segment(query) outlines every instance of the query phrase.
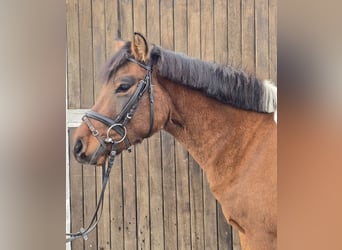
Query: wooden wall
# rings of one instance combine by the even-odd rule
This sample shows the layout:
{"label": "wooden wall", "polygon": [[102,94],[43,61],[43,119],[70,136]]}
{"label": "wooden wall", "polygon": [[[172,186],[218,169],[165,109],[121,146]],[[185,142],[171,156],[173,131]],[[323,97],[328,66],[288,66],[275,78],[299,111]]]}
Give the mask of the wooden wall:
{"label": "wooden wall", "polygon": [[[205,60],[235,65],[262,78],[269,78],[276,82],[276,20],[277,4],[276,0],[115,0],[66,0],[67,22],[67,74],[68,108],[70,113],[77,109],[89,109],[94,103],[101,84],[97,77],[107,58],[111,56],[114,50],[114,40],[120,30],[122,39],[131,40],[134,30],[145,34],[149,42]],[[168,134],[162,131],[134,148],[131,154],[124,153],[116,159],[105,198],[103,214],[97,230],[90,234],[88,241],[78,240],[74,241],[71,248],[75,250],[82,249],[157,249],[194,249],[240,249],[238,236],[225,221],[219,206],[211,194],[206,179],[198,165],[183,147]],[[69,163],[70,189],[70,202],[71,232],[79,231],[81,226],[87,226],[95,209],[96,201],[101,189],[101,168],[80,164],[70,155]],[[68,124],[69,139],[73,136],[75,124]]]}

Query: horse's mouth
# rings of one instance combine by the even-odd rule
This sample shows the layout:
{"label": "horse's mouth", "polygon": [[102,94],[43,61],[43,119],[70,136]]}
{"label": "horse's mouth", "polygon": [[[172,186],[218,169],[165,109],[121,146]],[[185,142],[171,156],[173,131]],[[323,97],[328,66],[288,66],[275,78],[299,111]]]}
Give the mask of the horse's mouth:
{"label": "horse's mouth", "polygon": [[[88,154],[84,151],[79,151],[77,154],[74,150],[73,152],[74,156],[77,161],[78,162],[82,164],[93,165],[97,166],[102,165],[106,162],[110,154],[110,148],[108,147],[105,148],[100,145],[98,145],[97,149],[93,152],[90,154]],[[120,154],[124,148],[121,144],[120,146],[118,146],[116,151],[116,155]]]}
{"label": "horse's mouth", "polygon": [[107,161],[105,160],[109,157],[108,156],[107,154],[103,154],[101,155],[93,162],[92,162],[87,163],[91,165],[98,166],[102,165]]}
{"label": "horse's mouth", "polygon": [[74,156],[77,161],[78,162],[82,164],[89,164],[90,162],[90,157],[86,156],[83,152],[82,154],[77,154],[79,155],[74,154]]}
{"label": "horse's mouth", "polygon": [[[106,160],[108,156],[109,152],[107,152],[107,151],[103,153],[97,156],[98,157],[93,157],[93,153],[92,155],[86,155],[85,153],[79,154],[78,155],[74,154],[76,161],[82,164],[92,165],[99,166],[97,165],[102,165]],[[95,152],[94,153],[95,155]]]}

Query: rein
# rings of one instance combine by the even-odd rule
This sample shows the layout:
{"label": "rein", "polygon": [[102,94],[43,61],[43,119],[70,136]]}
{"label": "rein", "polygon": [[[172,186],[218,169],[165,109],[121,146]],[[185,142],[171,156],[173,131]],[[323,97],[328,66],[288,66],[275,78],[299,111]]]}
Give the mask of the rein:
{"label": "rein", "polygon": [[[98,223],[102,214],[105,188],[108,182],[111,170],[115,159],[117,147],[121,142],[124,142],[126,149],[131,153],[131,145],[127,137],[127,132],[126,125],[132,118],[138,106],[140,100],[148,88],[150,103],[150,125],[147,137],[149,137],[152,133],[154,122],[154,103],[152,79],[153,58],[150,59],[148,66],[130,57],[127,57],[127,60],[136,64],[145,69],[147,72],[143,80],[139,81],[137,88],[124,107],[114,120],[101,114],[91,110],[85,113],[82,119],[89,128],[93,136],[97,138],[99,144],[89,163],[94,165],[100,155],[107,150],[107,145],[112,143],[107,167],[106,169],[104,164],[102,165],[103,171],[102,188],[95,212],[89,225],[86,229],[81,227],[79,232],[75,233],[68,233],[65,235],[69,238],[65,239],[67,243],[79,238],[88,239],[88,234],[94,230]],[[103,139],[98,131],[91,122],[90,119],[94,119],[108,126],[106,137]],[[111,130],[113,130],[121,136],[121,139],[116,141],[109,135]]]}

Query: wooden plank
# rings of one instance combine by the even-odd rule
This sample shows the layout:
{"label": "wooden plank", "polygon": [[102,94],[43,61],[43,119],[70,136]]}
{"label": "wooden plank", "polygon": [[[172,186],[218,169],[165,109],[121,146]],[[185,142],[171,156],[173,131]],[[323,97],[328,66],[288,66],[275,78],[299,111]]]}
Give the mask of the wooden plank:
{"label": "wooden plank", "polygon": [[174,42],[173,24],[174,26],[173,19],[173,0],[166,0],[161,2],[160,6],[160,10],[161,40],[161,46],[164,48],[172,50],[174,49]]}
{"label": "wooden plank", "polygon": [[[164,131],[161,132],[162,149],[163,191],[164,235],[164,249],[172,250],[177,249],[177,219],[176,192],[175,169],[174,146],[174,138],[169,134]],[[173,11],[173,0],[167,0],[160,3],[161,45],[164,48],[172,50],[174,49]]]}
{"label": "wooden plank", "polygon": [[216,218],[217,214],[216,207],[216,201],[212,194],[206,177],[204,173],[203,175],[203,201],[204,205],[203,209],[204,233],[204,240],[205,248],[203,249],[215,249],[217,246],[217,223]]}
{"label": "wooden plank", "polygon": [[220,0],[218,1],[214,1],[214,29],[215,51],[215,61],[219,63],[227,64],[228,56],[228,50],[227,52],[228,44],[228,33],[227,24],[228,26],[227,17],[227,4],[226,0]]}
{"label": "wooden plank", "polygon": [[142,143],[136,146],[136,175],[137,197],[137,216],[138,248],[139,250],[150,249],[150,222],[149,199],[149,177],[148,154],[148,143],[146,139]]}
{"label": "wooden plank", "polygon": [[[186,250],[191,249],[191,230],[190,201],[189,186],[188,153],[185,149],[180,143],[176,141],[175,144],[175,153],[176,175],[176,185],[177,207],[177,241],[178,250]],[[187,0],[175,0],[174,5],[174,13],[176,13],[174,20],[174,45],[175,51],[180,52],[187,53],[188,42],[187,39],[188,36],[187,31]]]}
{"label": "wooden plank", "polygon": [[[132,153],[129,153],[126,151],[122,153],[123,173],[123,190],[124,212],[124,249],[137,249],[137,219],[136,212],[137,214],[136,193],[136,179],[135,156],[135,150],[136,149],[132,148]],[[120,27],[123,40],[131,40],[133,36],[133,5],[132,1],[119,1],[120,21]]]}
{"label": "wooden plank", "polygon": [[207,61],[213,61],[214,59],[214,38],[213,40],[214,34],[214,3],[213,1],[209,1],[201,0],[201,54],[201,59]]}
{"label": "wooden plank", "polygon": [[137,219],[136,218],[137,209],[136,208],[137,204],[136,203],[136,186],[135,163],[135,159],[134,157],[135,153],[135,149],[133,146],[131,154],[126,151],[122,153],[123,171],[123,191],[124,213],[124,245],[125,249],[137,249],[137,240],[136,233],[137,235],[136,223]]}
{"label": "wooden plank", "polygon": [[[80,43],[80,66],[81,94],[81,108],[90,108],[93,104],[94,99],[93,96],[93,66],[92,43],[92,33],[91,20],[92,22],[91,14],[91,0],[79,1],[79,21]],[[87,165],[83,165],[83,190],[84,194],[83,199],[84,207],[83,205],[84,226],[87,227],[91,220],[96,207],[96,185],[95,170],[94,166]],[[96,232],[89,234],[88,239],[84,244],[84,249],[93,249],[97,247]]]}
{"label": "wooden plank", "polygon": [[111,230],[110,228],[111,236],[111,249],[124,250],[124,222],[123,188],[123,175],[122,156],[118,155],[115,160],[113,166],[111,173],[109,189],[110,195],[110,201],[109,199],[110,207],[110,214]]}
{"label": "wooden plank", "polygon": [[[72,149],[69,149],[70,176],[70,193],[71,215],[71,233],[79,232],[81,227],[83,227],[83,204],[82,175],[82,165],[76,161],[75,157],[72,154]],[[83,250],[84,245],[82,240],[74,240],[71,244],[73,250]],[[69,140],[73,139],[75,129],[69,129]],[[71,144],[69,141],[69,148]]]}
{"label": "wooden plank", "polygon": [[178,250],[186,250],[191,249],[191,227],[190,205],[189,182],[189,162],[188,153],[182,146],[179,142],[175,143],[176,178],[177,200],[177,218],[178,240]]}
{"label": "wooden plank", "polygon": [[[224,64],[229,64],[228,53],[228,6],[229,8],[227,1],[222,0],[220,1],[215,1],[214,6],[214,12],[215,14],[214,19],[214,23],[215,29],[214,27],[215,41],[215,49],[214,58],[216,62]],[[227,224],[226,220],[222,214],[221,209],[217,209],[216,214],[217,212],[217,245],[218,249],[231,249],[232,244],[231,241],[231,233],[230,235],[231,230],[230,226]],[[217,202],[217,208],[219,205]]]}
{"label": "wooden plank", "polygon": [[164,131],[162,133],[162,160],[163,168],[162,166],[163,174],[163,195],[164,229],[164,243],[165,249],[173,250],[177,248],[177,204],[176,198],[175,163],[174,138],[169,134]]}
{"label": "wooden plank", "polygon": [[203,192],[202,175],[202,171],[199,166],[191,156],[189,159],[189,171],[190,183],[189,181],[190,189],[190,202],[191,224],[191,235],[192,249],[204,249],[204,236],[203,213]]}
{"label": "wooden plank", "polygon": [[94,91],[93,95],[95,101],[97,97],[99,92],[99,91],[102,86],[101,72],[106,60],[106,45],[105,22],[105,0],[92,0],[92,28],[93,50],[93,68],[94,76],[93,74],[94,82]]}
{"label": "wooden plank", "polygon": [[[164,238],[163,215],[163,204],[162,181],[162,169],[161,147],[160,149],[161,141],[161,135],[159,132],[154,135],[148,140],[149,152],[149,170],[150,200],[150,238],[151,250],[155,250],[164,249]],[[148,42],[151,43],[160,44],[160,23],[159,19],[160,15],[159,8],[159,0],[151,0],[147,2],[147,24],[146,28]]]}
{"label": "wooden plank", "polygon": [[175,15],[174,22],[174,48],[176,52],[180,52],[187,53],[187,1],[185,0],[174,0],[174,11]]}
{"label": "wooden plank", "polygon": [[81,91],[81,108],[90,108],[93,104],[94,100],[93,95],[94,90],[93,85],[93,64],[92,45],[91,12],[91,0],[85,0],[79,2],[79,26],[80,40],[79,38],[80,46],[80,69]]}
{"label": "wooden plank", "polygon": [[[96,171],[96,167],[95,167],[91,165],[84,164],[82,165],[83,171],[83,207],[84,225],[85,229],[89,225],[93,216],[94,212],[96,208],[96,177],[95,175]],[[93,232],[88,235],[88,240],[84,241],[85,250],[86,249],[97,249],[97,238],[96,231],[98,230],[94,230]]]}
{"label": "wooden plank", "polygon": [[[191,237],[192,249],[204,249],[203,208],[203,203],[202,172],[198,165],[192,157],[189,158],[190,196],[191,230]],[[188,55],[195,57],[200,58],[201,54],[200,19],[200,1],[189,1],[188,4]]]}
{"label": "wooden plank", "polygon": [[[111,237],[110,230],[110,207],[109,202],[110,198],[108,185],[107,183],[107,187],[105,191],[103,204],[103,208],[102,215],[97,227],[97,241],[98,249],[104,250],[111,249],[110,241]],[[98,200],[102,189],[102,168],[97,166],[96,171],[96,184],[97,196],[96,194],[97,199],[95,200]]]}
{"label": "wooden plank", "polygon": [[[228,0],[228,60],[231,65],[235,67],[244,69],[244,66],[242,64],[242,38],[241,11],[242,13],[241,6],[241,0]],[[224,228],[221,227],[221,231],[229,230],[228,235],[232,237],[231,241],[233,245],[228,249],[234,248],[235,250],[239,245],[239,240],[238,233],[231,228],[233,227],[228,226],[224,226]]]}
{"label": "wooden plank", "polygon": [[147,1],[147,22],[146,29],[147,27],[146,34],[147,32],[146,37],[149,43],[160,44],[160,34],[159,7],[159,0],[151,0]]}
{"label": "wooden plank", "polygon": [[[137,249],[142,250],[146,249],[150,249],[150,221],[149,198],[149,177],[148,154],[148,141],[144,140],[142,143],[136,146],[136,175],[137,209]],[[136,0],[133,5],[134,31],[141,32],[144,36],[146,33],[146,4],[144,0]]]}
{"label": "wooden plank", "polygon": [[68,94],[68,108],[80,108],[80,81],[79,48],[79,36],[78,13],[78,0],[66,0],[67,30],[67,72]]}
{"label": "wooden plank", "polygon": [[[103,83],[101,82],[100,75],[102,68],[105,63],[106,58],[105,19],[105,0],[92,0],[92,18],[93,52],[93,60],[94,76],[93,74],[94,82],[94,99],[96,100],[100,89]],[[103,210],[101,218],[97,228],[97,240],[98,248],[103,250],[110,249],[110,212],[109,201],[110,197],[107,189],[104,198]],[[96,174],[97,200],[101,192],[102,186],[102,168],[96,168]]]}
{"label": "wooden plank", "polygon": [[[110,231],[110,207],[109,202],[110,198],[108,185],[107,183],[107,187],[105,191],[103,204],[103,208],[102,215],[97,227],[97,241],[98,249],[104,250],[108,249],[112,249],[110,247],[110,240],[111,236]],[[96,171],[96,189],[97,191],[96,196],[96,200],[98,200],[102,189],[102,168],[97,166]]]}
{"label": "wooden plank", "polygon": [[133,146],[131,155],[126,151],[122,153],[123,165],[123,187],[124,209],[124,237],[125,249],[135,249],[137,243],[136,232],[137,234],[136,221],[137,206],[136,201],[136,175],[135,170],[136,172],[135,161],[135,150]]}
{"label": "wooden plank", "polygon": [[135,32],[139,32],[146,36],[146,4],[145,0],[135,0],[133,5],[134,29]]}
{"label": "wooden plank", "polygon": [[240,0],[228,0],[228,58],[229,64],[230,64],[236,67],[241,67],[241,26],[240,5]]}
{"label": "wooden plank", "polygon": [[254,37],[255,31],[255,23],[254,4],[254,0],[241,0],[241,32],[242,32],[241,36],[242,44],[242,63],[243,69],[247,72],[251,74],[255,74],[255,35]]}
{"label": "wooden plank", "polygon": [[268,28],[269,30],[268,21],[268,0],[255,0],[255,23],[256,31],[255,29],[256,38],[255,36],[256,44],[256,77],[263,79],[269,79],[269,71],[268,54],[269,50],[268,45],[269,41]]}
{"label": "wooden plank", "polygon": [[[110,207],[110,219],[111,249],[124,250],[124,227],[123,222],[124,218],[123,201],[123,189],[122,156],[118,155],[115,160],[111,174],[109,186],[110,200],[109,199]],[[105,31],[106,57],[107,61],[113,54],[115,49],[114,39],[117,38],[117,32],[119,28],[118,11],[118,1],[105,0]]]}
{"label": "wooden plank", "polygon": [[231,250],[233,245],[232,238],[232,231],[231,226],[227,223],[222,211],[221,207],[219,203],[217,203],[217,209],[218,237],[218,249],[223,250]]}
{"label": "wooden plank", "polygon": [[240,240],[238,230],[233,229],[232,233],[233,241],[233,250],[241,250]]}
{"label": "wooden plank", "polygon": [[150,231],[151,229],[150,238],[151,250],[155,250],[164,249],[164,238],[163,215],[163,204],[162,181],[162,165],[161,150],[160,143],[161,145],[160,133],[158,132],[149,139],[149,169],[150,199]]}
{"label": "wooden plank", "polygon": [[118,6],[118,1],[109,0],[105,0],[105,21],[106,37],[105,35],[106,41],[105,40],[106,46],[106,55],[107,61],[114,53],[115,49],[115,45],[114,40],[119,37],[117,37],[117,33],[119,28],[118,11],[119,7]]}
{"label": "wooden plank", "polygon": [[[203,212],[204,238],[204,249],[215,249],[217,246],[217,235],[216,212],[216,201],[211,193],[207,179],[205,174],[203,173]],[[202,0],[201,3],[201,58],[206,61],[214,61],[214,22],[214,1],[206,1]]]}
{"label": "wooden plank", "polygon": [[277,0],[269,0],[269,64],[270,68],[269,69],[270,75],[270,79],[275,83],[277,83]]}
{"label": "wooden plank", "polygon": [[[122,156],[118,155],[115,160],[111,174],[109,189],[110,195],[110,219],[111,249],[124,250],[124,227],[123,222],[124,218],[123,201],[123,189]],[[119,1],[105,0],[105,31],[106,57],[107,61],[113,54],[115,49],[114,39],[117,38],[117,32],[119,28],[118,11],[119,7],[117,2]]]}
{"label": "wooden plank", "polygon": [[188,55],[191,56],[195,57],[200,58],[201,54],[200,50],[201,48],[200,26],[200,2],[199,0],[196,0],[192,1],[188,1],[187,11],[188,19]]}
{"label": "wooden plank", "polygon": [[133,15],[132,17],[133,11],[133,5],[132,1],[118,1],[119,3],[119,7],[118,5],[120,16],[119,15],[120,21],[120,29],[122,37],[123,40],[127,40],[131,41],[133,37]]}

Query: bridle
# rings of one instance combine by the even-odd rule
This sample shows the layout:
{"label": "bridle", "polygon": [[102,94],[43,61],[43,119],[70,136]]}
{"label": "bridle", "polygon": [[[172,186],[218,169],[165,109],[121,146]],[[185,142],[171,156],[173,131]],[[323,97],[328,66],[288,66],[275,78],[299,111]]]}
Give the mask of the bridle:
{"label": "bridle", "polygon": [[[107,168],[103,165],[103,169],[102,188],[95,212],[89,225],[86,229],[82,228],[76,233],[67,233],[68,239],[67,237],[66,242],[70,242],[81,237],[86,240],[88,239],[88,234],[95,229],[100,219],[102,213],[104,193],[115,158],[118,145],[123,142],[127,150],[131,153],[131,145],[127,137],[127,131],[126,126],[132,118],[142,97],[148,88],[150,103],[150,125],[147,137],[151,135],[153,131],[154,119],[154,103],[152,79],[152,70],[154,63],[153,57],[152,56],[147,65],[140,62],[131,57],[127,56],[127,60],[136,64],[145,69],[147,72],[143,80],[139,81],[137,88],[124,107],[114,120],[97,112],[91,110],[85,113],[82,119],[90,130],[93,136],[97,138],[99,145],[90,160],[90,164],[95,164],[99,156],[107,150],[107,145],[111,143],[111,148],[108,161]],[[103,138],[92,123],[90,119],[94,119],[104,124],[108,127],[106,134],[106,138]],[[111,130],[113,130],[122,137],[121,139],[115,140],[109,135]]]}
{"label": "bridle", "polygon": [[[127,131],[126,126],[133,116],[138,106],[140,100],[148,88],[149,93],[150,103],[150,125],[147,137],[151,135],[153,129],[154,121],[154,106],[153,87],[151,79],[152,75],[153,60],[151,59],[148,65],[146,65],[130,57],[127,57],[127,60],[139,65],[140,67],[144,68],[147,72],[143,80],[139,81],[137,88],[126,104],[121,111],[114,120],[99,113],[91,110],[87,112],[82,119],[87,125],[93,134],[97,139],[99,141],[99,145],[97,149],[90,160],[90,164],[95,164],[98,157],[100,155],[105,151],[107,147],[106,144],[116,145],[122,142],[124,142],[126,149],[130,152],[131,145],[127,137]],[[105,139],[102,139],[98,132],[92,124],[89,118],[99,121],[104,124],[108,127]],[[108,135],[112,129],[113,130],[122,137],[119,141],[116,141]]]}

